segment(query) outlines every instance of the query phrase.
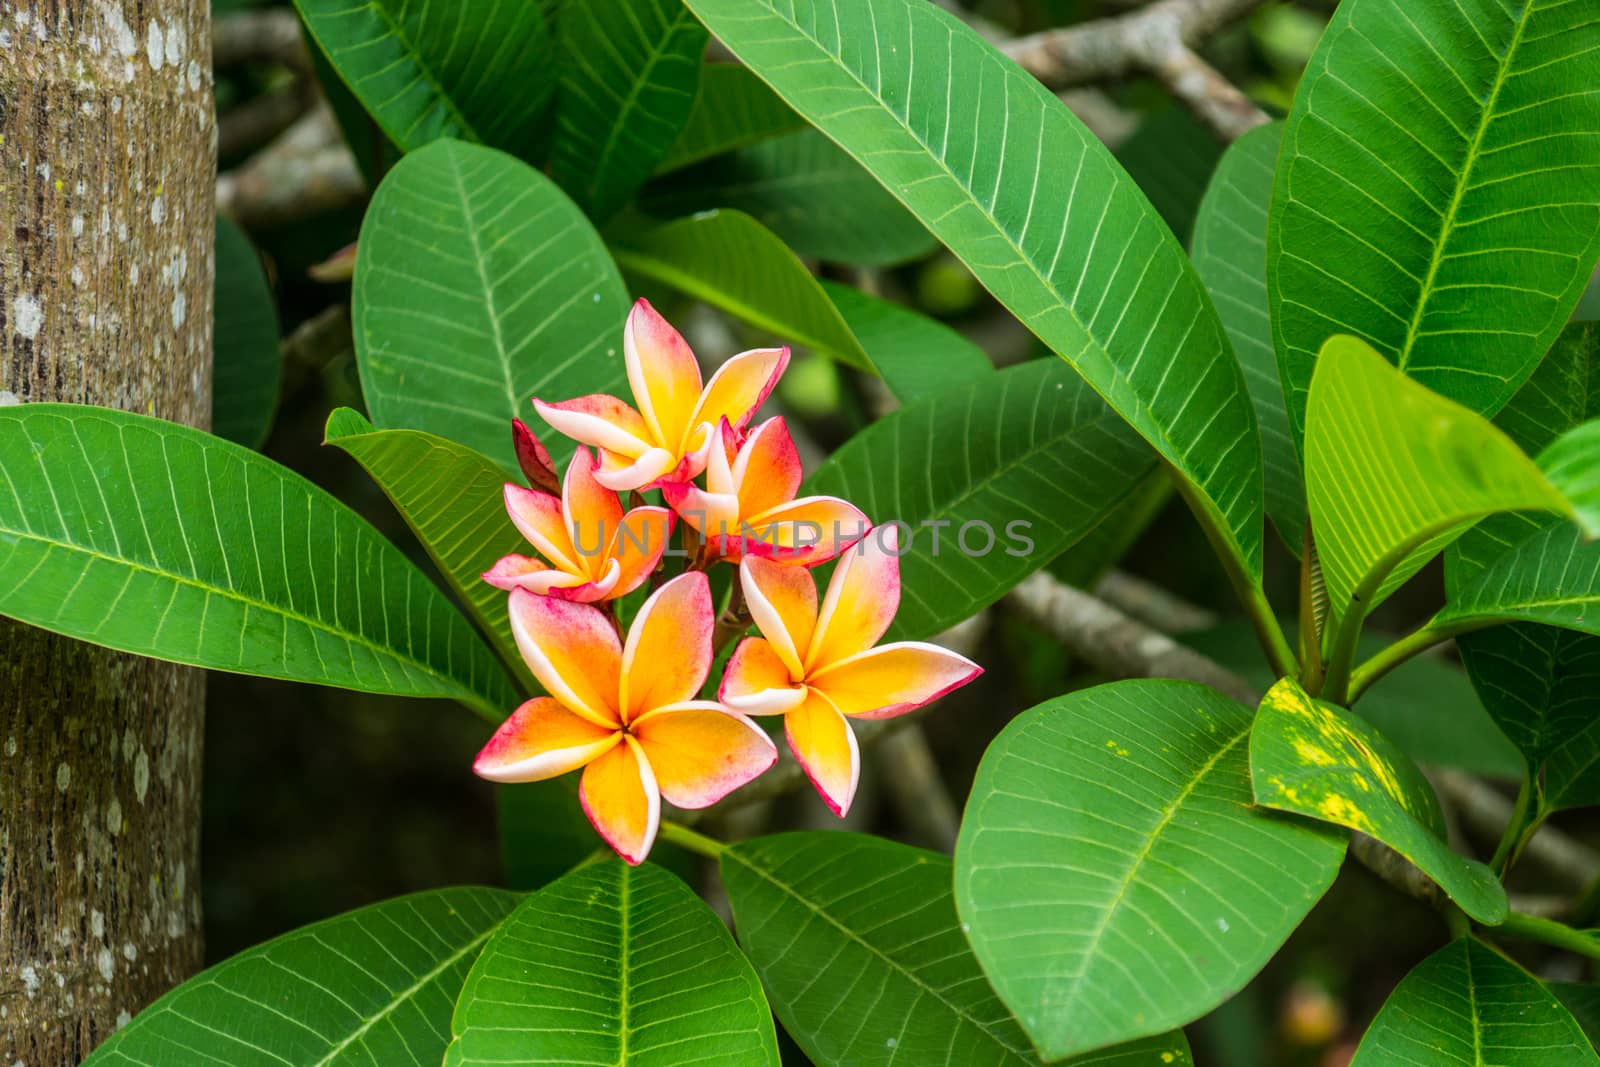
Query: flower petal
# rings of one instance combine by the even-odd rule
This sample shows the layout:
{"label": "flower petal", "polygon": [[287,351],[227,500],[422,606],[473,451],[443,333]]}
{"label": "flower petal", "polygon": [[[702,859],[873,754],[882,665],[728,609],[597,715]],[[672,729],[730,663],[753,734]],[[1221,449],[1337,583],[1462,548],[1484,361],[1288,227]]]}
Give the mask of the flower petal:
{"label": "flower petal", "polygon": [[619,690],[621,647],[613,625],[597,608],[548,597],[541,597],[520,588],[511,593],[509,607],[511,627],[520,652],[535,676],[548,692],[568,708],[599,726],[614,728],[621,724],[615,707]]}
{"label": "flower petal", "polygon": [[620,453],[607,453],[607,461],[595,475],[596,482],[617,493],[650,488],[659,482],[683,481],[694,475],[686,473],[688,466],[667,450],[652,446],[623,465],[616,465],[613,457],[628,459]]}
{"label": "flower petal", "polygon": [[639,413],[616,397],[605,394],[592,394],[559,403],[547,403],[536,398],[532,402],[539,415],[555,430],[583,444],[607,450],[632,459],[640,456],[656,445],[652,433]]}
{"label": "flower petal", "polygon": [[480,752],[474,764],[474,772],[485,779],[500,782],[532,782],[559,776],[586,764],[618,744],[623,736],[618,730],[601,727],[566,709],[555,698],[539,697],[525,702],[506,720]]}
{"label": "flower petal", "polygon": [[714,618],[708,580],[703,572],[689,572],[666,583],[643,603],[632,623],[621,658],[620,706],[625,723],[655,708],[696,698],[706,679],[711,665]]}
{"label": "flower petal", "polygon": [[656,442],[670,450],[680,448],[702,390],[702,377],[692,350],[676,329],[654,310],[647,300],[639,298],[630,312],[624,332],[624,355],[628,378],[641,413],[654,434]]}
{"label": "flower petal", "polygon": [[707,384],[691,419],[692,427],[707,423],[715,428],[725,417],[735,431],[742,431],[756,411],[766,399],[787,366],[790,355],[789,348],[748,351],[732,357],[717,370]]}
{"label": "flower petal", "polygon": [[797,706],[805,699],[807,691],[804,685],[793,682],[790,672],[766,638],[751,637],[742,640],[727,663],[718,694],[718,700],[739,713],[760,715],[785,713]]}
{"label": "flower petal", "polygon": [[553,588],[561,587],[568,588],[586,583],[584,577],[551,568],[538,558],[512,554],[500,559],[490,570],[483,573],[482,578],[493,586],[508,591],[520,588],[541,595],[548,595]]}
{"label": "flower petal", "polygon": [[752,534],[746,539],[745,551],[752,555],[810,567],[831,559],[865,535],[871,526],[864,513],[848,502],[836,497],[812,496],[794,500],[747,519]]}
{"label": "flower petal", "polygon": [[592,581],[581,581],[577,584],[567,585],[554,584],[547,590],[545,595],[569,601],[581,603],[590,603],[611,599],[622,594],[614,590],[620,578],[621,568],[616,560],[607,560],[600,576]]}
{"label": "flower petal", "polygon": [[576,557],[564,518],[561,499],[550,495],[508,483],[504,487],[504,499],[508,516],[521,535],[558,569],[580,577],[586,573]]}
{"label": "flower petal", "polygon": [[825,694],[842,714],[867,718],[888,718],[911,711],[975,679],[983,669],[966,658],[934,644],[919,642],[901,642],[878,647],[834,663],[813,673],[807,683]]}
{"label": "flower petal", "polygon": [[646,858],[656,836],[660,817],[660,797],[651,767],[632,737],[627,737],[625,744],[617,745],[586,766],[580,783],[579,798],[584,811],[598,832],[629,865],[638,865]]}
{"label": "flower petal", "polygon": [[738,531],[738,498],[732,494],[707,492],[691,484],[662,486],[663,497],[681,519],[705,538],[720,536],[724,531]]}
{"label": "flower petal", "polygon": [[[747,519],[793,500],[801,485],[803,474],[800,457],[782,416],[767,420],[753,430],[735,459],[731,472],[732,484],[737,487],[741,514]],[[716,467],[714,457],[707,473]]]}
{"label": "flower petal", "polygon": [[520,467],[532,488],[552,494],[559,494],[561,481],[556,472],[549,452],[526,424],[519,418],[512,418],[514,450]]}
{"label": "flower petal", "polygon": [[705,808],[770,768],[777,760],[777,748],[763,730],[744,716],[731,714],[715,703],[697,701],[654,710],[633,723],[632,729],[654,773],[661,795],[677,807],[689,809]]}
{"label": "flower petal", "polygon": [[580,446],[575,452],[567,470],[562,492],[562,514],[573,550],[573,558],[591,578],[597,579],[604,573],[608,549],[616,535],[624,511],[617,494],[598,483],[594,475],[599,463],[588,450]]}
{"label": "flower petal", "polygon": [[612,595],[619,597],[632,592],[654,571],[669,543],[673,524],[673,512],[658,506],[641,506],[623,515],[609,550],[610,558],[620,566],[618,580]]}
{"label": "flower petal", "polygon": [[900,593],[897,526],[875,528],[840,555],[819,613],[817,625],[805,661],[808,674],[870,648],[887,630],[898,608]]}
{"label": "flower petal", "polygon": [[851,805],[859,777],[859,750],[852,730],[847,721],[824,696],[812,689],[805,702],[785,716],[785,729],[790,747],[815,787],[834,814],[843,818]]}
{"label": "flower petal", "polygon": [[817,592],[814,579],[804,569],[753,558],[744,560],[740,567],[740,578],[748,609],[761,633],[772,644],[773,650],[788,667],[794,678],[804,678],[804,656],[811,642],[817,618]]}

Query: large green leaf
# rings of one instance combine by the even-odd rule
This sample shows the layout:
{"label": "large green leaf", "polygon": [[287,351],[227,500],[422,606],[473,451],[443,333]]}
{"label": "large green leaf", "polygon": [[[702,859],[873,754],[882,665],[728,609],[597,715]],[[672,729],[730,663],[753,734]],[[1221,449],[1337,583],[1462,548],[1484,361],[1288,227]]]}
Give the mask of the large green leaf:
{"label": "large green leaf", "polygon": [[1181,243],[1189,243],[1196,220],[1197,212],[1223,150],[1214,134],[1195,118],[1189,110],[1170,101],[1147,115],[1135,131],[1113,150],[1118,161],[1133,178]]}
{"label": "large green leaf", "polygon": [[686,124],[657,169],[661,172],[674,170],[725,152],[806,128],[806,122],[741,63],[707,63],[702,69],[698,93]]}
{"label": "large green leaf", "polygon": [[1282,123],[1270,123],[1248,132],[1227,149],[1213,175],[1195,220],[1191,252],[1197,273],[1207,287],[1241,364],[1255,411],[1263,447],[1265,508],[1285,543],[1297,556],[1301,550],[1307,514],[1299,451],[1291,436],[1272,338],[1266,281],[1266,240],[1274,171],[1283,130]]}
{"label": "large green leaf", "polygon": [[1204,687],[1184,682],[1142,680],[1100,686],[1048,701],[1013,720],[986,752],[969,799],[956,852],[955,899],[976,953],[992,983],[1048,1060],[1159,1032],[1200,1017],[1242,988],[1267,962],[1332,882],[1345,849],[1340,834],[1252,808],[1247,750],[1252,711]]}
{"label": "large green leaf", "polygon": [[1504,920],[1508,906],[1505,892],[1489,867],[1452,852],[1444,840],[1445,824],[1436,796],[1420,771],[1399,748],[1355,714],[1309,697],[1291,678],[1279,681],[1262,700],[1250,738],[1249,764],[1256,804],[1322,820],[1367,834],[1398,852],[1435,881],[1470,917],[1493,925]]}
{"label": "large green leaf", "polygon": [[1037,360],[956,385],[890,413],[853,437],[812,474],[807,490],[850,499],[876,524],[901,521],[902,605],[891,632],[897,637],[920,639],[938,632],[982,609],[1092,530],[1134,490],[1156,462],[1149,449],[1071,369],[1054,360]]}
{"label": "large green leaf", "polygon": [[0,411],[0,614],[121,651],[221,670],[383,693],[457,699],[496,721],[516,703],[516,692],[494,655],[435,585],[353,511],[299,475],[247,449],[199,431],[145,416],[75,405],[29,404]]}
{"label": "large green leaf", "polygon": [[661,283],[720,309],[777,338],[778,343],[799,344],[860,369],[873,370],[872,363],[814,277],[781,240],[749,216],[737,211],[717,210],[655,226],[638,226],[612,233],[612,250],[619,265],[630,273]]}
{"label": "large green leaf", "polygon": [[1419,964],[1394,990],[1367,1031],[1352,1061],[1352,1067],[1389,1067],[1396,1064],[1426,1064],[1441,1067],[1479,1067],[1490,1064],[1514,1064],[1518,1067],[1583,1067],[1600,1063],[1577,1021],[1544,984],[1492,948],[1470,937],[1457,939]]}
{"label": "large green leaf", "polygon": [[1529,509],[1571,512],[1566,499],[1514,442],[1480,415],[1431,391],[1395,369],[1365,342],[1340,334],[1323,345],[1311,387],[1306,432],[1306,486],[1313,527],[1332,609],[1342,616],[1349,605],[1364,614],[1479,518],[1496,512]]}
{"label": "large green leaf", "polygon": [[549,0],[504,3],[499,0],[456,0],[448,5],[419,0],[371,0],[356,5],[344,0],[294,0],[308,29],[339,75],[395,144],[407,152],[442,137],[475,141],[527,156],[539,146],[555,84],[553,73],[554,40],[547,13]]}
{"label": "large green leaf", "polygon": [[215,246],[212,431],[219,436],[256,449],[265,441],[277,408],[283,362],[279,352],[279,331],[272,293],[256,252],[245,233],[232,221],[220,215],[216,219]]}
{"label": "large green leaf", "polygon": [[883,378],[891,393],[903,404],[944,389],[955,383],[992,376],[994,368],[984,351],[955,330],[924,315],[838,282],[822,280],[821,286]]}
{"label": "large green leaf", "polygon": [[[886,1065],[971,1064],[1021,1065],[1037,1063],[1025,1035],[990,989],[960,930],[951,894],[951,864],[945,856],[866,835],[814,832],[765,836],[733,846],[725,852],[720,865],[741,941],[757,968],[787,1031],[816,1064]],[[1139,1064],[1190,1062],[1181,1032],[1113,1052]],[[1118,1062],[1111,1055],[1096,1064]]]}
{"label": "large green leaf", "polygon": [[[414,428],[452,439],[517,470],[510,434],[510,418],[528,414],[531,397],[557,401],[595,392],[619,392],[626,381],[620,342],[629,302],[616,269],[586,218],[554,184],[530,167],[494,150],[447,141],[410,153],[379,186],[362,226],[353,295],[354,335],[364,394],[373,423],[382,428]],[[571,453],[571,445],[552,440],[558,462]]]}
{"label": "large green leaf", "polygon": [[561,43],[556,127],[550,157],[550,175],[597,220],[605,220],[632,197],[680,134],[693,106],[707,33],[679,0],[586,0],[562,7],[558,28]]}
{"label": "large green leaf", "polygon": [[1318,351],[1331,333],[1356,334],[1421,383],[1479,413],[1491,414],[1512,397],[1565,324],[1600,254],[1600,95],[1578,90],[1600,81],[1600,26],[1589,4],[1557,0],[1468,0],[1430,5],[1404,0],[1344,0],[1331,21],[1300,83],[1287,125],[1273,199],[1268,272],[1276,346],[1297,438],[1305,423],[1306,397]]}
{"label": "large green leaf", "polygon": [[719,207],[737,209],[754,217],[799,253],[819,259],[868,266],[887,266],[924,256],[937,245],[924,227],[850,156],[815,130],[807,130],[745,147],[683,171],[653,185],[640,198],[641,207],[657,216],[677,216]]}
{"label": "large green leaf", "polygon": [[287,1064],[329,1067],[436,1067],[448,1043],[452,1006],[476,955],[518,899],[514,893],[488,888],[450,888],[415,894],[367,907],[291,932],[212,967],[161,998],[101,1046],[85,1061],[94,1067],[168,1067],[210,1064],[232,1067],[282,1067]]}
{"label": "large green leaf", "polygon": [[1248,573],[1259,577],[1262,545],[1261,452],[1244,380],[1211,304],[1181,247],[1139,190],[1102,145],[1056,97],[953,16],[924,0],[686,0],[725,44],[810,121],[857,159],[920,219],[1017,317],[1082,374],[1197,490],[1196,503],[1222,531]]}
{"label": "large green leaf", "polygon": [[495,638],[499,652],[521,673],[524,669],[510,631],[506,593],[483,581],[481,575],[504,555],[526,550],[526,545],[506,515],[503,493],[506,475],[498,464],[460,444],[416,430],[377,430],[357,412],[343,407],[331,413],[324,442],[337,446],[356,459],[390,499],[480,627]]}
{"label": "large green leaf", "polygon": [[1538,532],[1514,545],[1476,578],[1461,585],[1433,621],[1436,627],[1465,630],[1495,621],[1543,623],[1590,634],[1600,634],[1600,541],[1586,540],[1577,526],[1566,522],[1546,522]]}
{"label": "large green leaf", "polygon": [[779,1064],[772,1017],[754,972],[717,916],[679,879],[654,865],[634,867],[612,860],[578,869],[525,899],[486,945],[463,985],[452,1024],[454,1039],[445,1058],[446,1067],[498,1064],[627,1064],[631,1067],[675,1067],[690,1064],[754,1067]]}

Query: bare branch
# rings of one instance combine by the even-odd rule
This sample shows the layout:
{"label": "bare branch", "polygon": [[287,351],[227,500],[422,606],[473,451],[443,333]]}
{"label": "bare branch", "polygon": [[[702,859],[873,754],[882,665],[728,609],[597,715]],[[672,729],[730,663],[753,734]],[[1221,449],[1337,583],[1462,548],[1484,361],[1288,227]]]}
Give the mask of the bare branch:
{"label": "bare branch", "polygon": [[237,11],[218,17],[213,26],[213,65],[218,70],[253,62],[277,63],[308,75],[312,73],[310,57],[300,29],[299,19],[290,7],[259,10]]}
{"label": "bare branch", "polygon": [[365,183],[327,105],[319,104],[259,153],[237,169],[218,176],[217,182],[217,208],[249,230],[260,230],[291,223],[358,203],[365,194]]}

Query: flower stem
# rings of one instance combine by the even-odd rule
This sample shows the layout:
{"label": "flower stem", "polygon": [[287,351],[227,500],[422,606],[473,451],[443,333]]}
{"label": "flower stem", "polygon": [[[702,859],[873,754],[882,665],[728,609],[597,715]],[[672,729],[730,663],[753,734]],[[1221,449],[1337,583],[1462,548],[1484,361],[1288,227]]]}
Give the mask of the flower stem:
{"label": "flower stem", "polygon": [[661,820],[659,828],[659,835],[662,840],[672,843],[710,859],[719,860],[727,846],[721,842],[693,830],[679,823],[669,820]]}
{"label": "flower stem", "polygon": [[1593,932],[1574,928],[1558,921],[1512,911],[1503,923],[1491,929],[1501,933],[1545,943],[1593,959],[1600,959],[1600,938]]}
{"label": "flower stem", "polygon": [[1490,867],[1503,881],[1528,841],[1537,830],[1544,817],[1543,805],[1535,801],[1535,791],[1531,773],[1525,768],[1510,818],[1490,862]]}

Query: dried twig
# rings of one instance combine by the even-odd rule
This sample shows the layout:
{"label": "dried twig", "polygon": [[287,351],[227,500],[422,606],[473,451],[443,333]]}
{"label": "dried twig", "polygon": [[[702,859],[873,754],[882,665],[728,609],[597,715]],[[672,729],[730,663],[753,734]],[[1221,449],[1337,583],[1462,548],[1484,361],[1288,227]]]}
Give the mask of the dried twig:
{"label": "dried twig", "polygon": [[285,225],[359,203],[365,192],[365,183],[328,107],[320,103],[276,140],[236,170],[217,176],[217,207],[247,229],[259,231]]}
{"label": "dried twig", "polygon": [[212,43],[214,68],[223,69],[252,62],[277,63],[308,75],[312,72],[310,57],[300,28],[299,19],[291,8],[285,7],[259,10],[236,11],[217,17],[213,24]]}

